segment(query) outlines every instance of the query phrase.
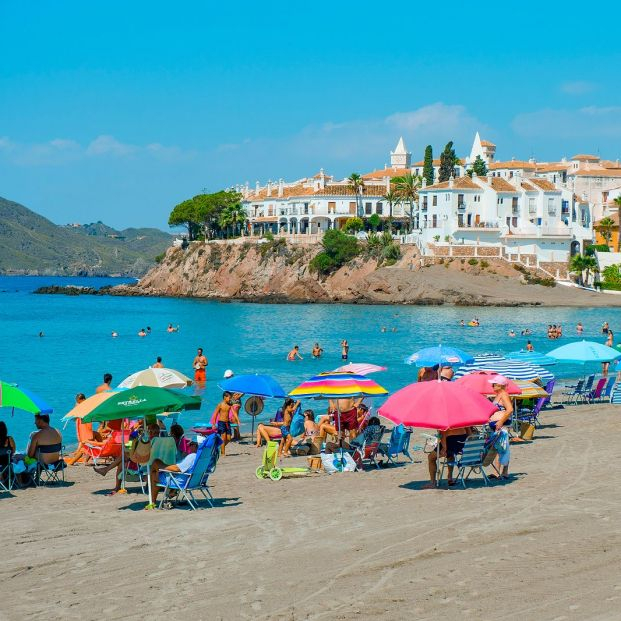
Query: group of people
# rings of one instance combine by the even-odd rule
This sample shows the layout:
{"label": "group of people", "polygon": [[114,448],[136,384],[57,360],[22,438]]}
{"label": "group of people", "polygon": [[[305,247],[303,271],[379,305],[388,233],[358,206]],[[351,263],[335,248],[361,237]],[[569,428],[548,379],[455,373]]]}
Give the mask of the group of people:
{"label": "group of people", "polygon": [[[294,345],[287,355],[286,360],[292,362],[298,360],[303,360],[300,350],[299,345]],[[317,341],[315,343],[311,351],[311,357],[314,359],[318,359],[323,356],[324,350]],[[343,339],[340,344],[341,352],[341,360],[348,360],[349,356],[349,344],[347,340]]]}
{"label": "group of people", "polygon": [[[151,334],[152,330],[150,326],[147,326],[146,329],[141,327],[137,334],[139,337],[143,338]],[[169,323],[166,330],[168,333],[177,332],[179,331],[179,324],[175,327]],[[110,333],[112,338],[117,338],[120,334],[114,330]],[[43,336],[42,332],[38,336]]]}

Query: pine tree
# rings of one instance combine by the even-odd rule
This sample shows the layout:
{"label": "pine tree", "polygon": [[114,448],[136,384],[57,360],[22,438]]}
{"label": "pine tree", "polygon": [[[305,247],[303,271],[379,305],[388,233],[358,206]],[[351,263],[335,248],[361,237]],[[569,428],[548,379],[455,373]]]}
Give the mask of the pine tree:
{"label": "pine tree", "polygon": [[423,173],[423,177],[426,181],[427,185],[432,185],[434,181],[433,153],[431,145],[428,145],[425,150],[424,159]]}
{"label": "pine tree", "polygon": [[450,177],[454,174],[454,169],[458,160],[458,159],[453,148],[453,141],[448,142],[440,156],[439,182],[448,181]]}

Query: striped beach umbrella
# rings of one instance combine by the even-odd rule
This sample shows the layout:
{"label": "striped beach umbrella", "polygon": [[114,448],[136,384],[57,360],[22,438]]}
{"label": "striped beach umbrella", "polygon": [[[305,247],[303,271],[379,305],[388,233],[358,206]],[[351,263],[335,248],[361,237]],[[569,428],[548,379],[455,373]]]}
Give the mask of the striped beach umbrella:
{"label": "striped beach umbrella", "polygon": [[510,379],[517,380],[531,381],[539,379],[544,383],[554,379],[554,375],[544,368],[540,366],[517,360],[511,360],[507,359],[498,361],[479,361],[475,358],[474,362],[460,367],[455,373],[455,377],[460,377],[475,370],[482,370],[493,371]]}
{"label": "striped beach umbrella", "polygon": [[383,371],[387,370],[387,367],[377,365],[369,363],[355,363],[351,362],[334,370],[334,372],[340,372],[351,373],[365,376],[371,373]]}
{"label": "striped beach umbrella", "polygon": [[511,352],[506,356],[507,359],[518,360],[545,367],[557,364],[557,360],[547,355],[540,352],[522,350]]}
{"label": "striped beach umbrella", "polygon": [[317,375],[304,382],[290,392],[288,396],[300,399],[312,398],[319,399],[332,399],[352,397],[376,397],[388,394],[387,390],[369,378],[359,374],[336,372],[329,372]]}

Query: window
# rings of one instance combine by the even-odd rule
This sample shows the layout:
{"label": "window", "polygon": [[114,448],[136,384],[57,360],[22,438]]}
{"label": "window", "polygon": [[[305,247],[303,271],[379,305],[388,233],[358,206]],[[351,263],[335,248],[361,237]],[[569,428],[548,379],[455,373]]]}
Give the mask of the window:
{"label": "window", "polygon": [[434,194],[432,197],[432,204],[433,206],[437,206],[437,195]]}
{"label": "window", "polygon": [[356,202],[352,201],[350,202],[349,203],[349,214],[351,215],[355,215],[357,211],[356,206]]}
{"label": "window", "polygon": [[451,200],[451,196],[450,193],[446,193],[445,196],[445,202],[449,202]]}
{"label": "window", "polygon": [[465,206],[464,205],[464,194],[458,194],[458,208]]}
{"label": "window", "polygon": [[378,215],[382,215],[383,211],[383,206],[382,202],[377,202],[376,207],[376,212]]}
{"label": "window", "polygon": [[328,204],[328,213],[335,213],[336,207],[336,202],[334,201],[329,201]]}
{"label": "window", "polygon": [[309,211],[309,203],[304,203],[304,215],[308,215]]}
{"label": "window", "polygon": [[372,203],[370,202],[366,202],[365,205],[365,214],[367,215],[371,215],[372,213]]}
{"label": "window", "polygon": [[529,213],[532,214],[536,213],[536,202],[535,198],[531,197],[529,197]]}
{"label": "window", "polygon": [[553,197],[549,197],[548,200],[548,214],[552,216],[556,216],[556,209],[555,202]]}
{"label": "window", "polygon": [[518,197],[513,197],[512,200],[512,213],[514,214],[518,214],[519,212]]}
{"label": "window", "polygon": [[432,226],[433,228],[437,228],[437,215],[434,214],[432,217]]}
{"label": "window", "polygon": [[423,202],[422,207],[426,210],[428,206],[428,196],[425,195],[423,198]]}

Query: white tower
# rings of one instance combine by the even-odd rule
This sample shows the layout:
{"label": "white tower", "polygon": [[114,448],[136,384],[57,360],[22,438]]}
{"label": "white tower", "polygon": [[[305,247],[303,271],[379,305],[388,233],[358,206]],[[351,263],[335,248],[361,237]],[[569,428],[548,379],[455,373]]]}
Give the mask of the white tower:
{"label": "white tower", "polygon": [[391,167],[396,168],[411,168],[411,153],[407,151],[404,142],[403,137],[400,137],[399,141],[394,151],[391,151],[390,155],[391,163]]}

